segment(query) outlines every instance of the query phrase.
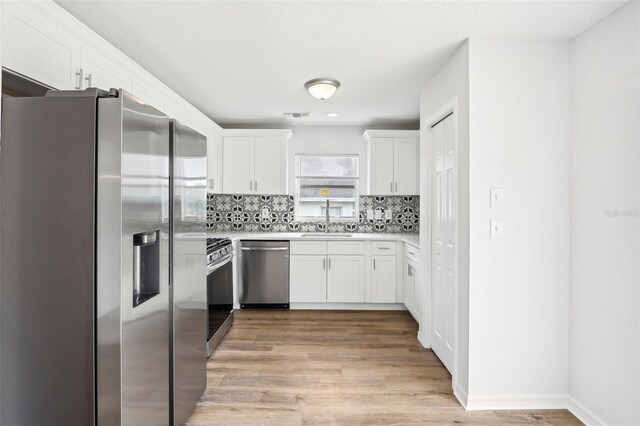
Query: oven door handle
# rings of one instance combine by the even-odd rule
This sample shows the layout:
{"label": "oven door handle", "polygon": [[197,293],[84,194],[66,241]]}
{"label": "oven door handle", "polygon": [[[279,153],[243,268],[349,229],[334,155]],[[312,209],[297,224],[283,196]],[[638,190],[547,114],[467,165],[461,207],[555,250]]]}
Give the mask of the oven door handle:
{"label": "oven door handle", "polygon": [[207,275],[211,274],[213,272],[226,264],[232,260],[233,256],[233,252],[232,252],[217,260],[213,263],[209,265],[207,265]]}

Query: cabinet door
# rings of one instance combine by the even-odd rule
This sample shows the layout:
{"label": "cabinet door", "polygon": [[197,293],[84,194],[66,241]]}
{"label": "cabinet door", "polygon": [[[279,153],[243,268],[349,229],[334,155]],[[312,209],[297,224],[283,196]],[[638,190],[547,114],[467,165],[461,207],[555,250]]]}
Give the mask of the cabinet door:
{"label": "cabinet door", "polygon": [[370,144],[370,155],[369,172],[370,180],[369,184],[370,188],[370,195],[389,195],[393,194],[394,170],[394,142],[393,138],[372,138]]}
{"label": "cabinet door", "polygon": [[254,192],[260,194],[286,194],[286,141],[279,137],[256,137],[254,148],[254,162],[255,166],[254,183]]}
{"label": "cabinet door", "polygon": [[230,194],[245,194],[253,192],[253,145],[254,147],[253,137],[224,137],[223,142],[223,193]]}
{"label": "cabinet door", "polygon": [[117,65],[114,61],[87,47],[82,47],[82,68],[84,72],[84,77],[83,88],[96,87],[105,90],[109,90],[110,88],[123,89],[131,92],[132,83],[132,79],[128,71]]}
{"label": "cabinet door", "polygon": [[419,162],[418,139],[410,137],[408,138],[394,138],[394,170],[395,174],[394,189],[394,193],[398,195],[415,195],[419,194]]}
{"label": "cabinet door", "polygon": [[412,272],[412,266],[406,259],[403,264],[404,270],[404,292],[403,290],[404,298],[404,303],[408,310],[414,315],[415,291],[415,276]]}
{"label": "cabinet door", "polygon": [[2,66],[51,87],[62,90],[72,90],[78,88],[79,78],[76,74],[80,69],[81,45],[78,40],[32,9],[31,5],[27,2],[2,2],[2,23],[0,27],[2,32]]}
{"label": "cabinet door", "polygon": [[373,256],[372,261],[371,303],[392,303],[396,302],[396,260],[395,256]]}
{"label": "cabinet door", "polygon": [[365,298],[364,284],[365,284],[364,256],[356,256],[339,255],[328,257],[327,302],[342,302],[363,303]]}
{"label": "cabinet door", "polygon": [[209,192],[218,193],[222,192],[221,178],[219,172],[220,168],[219,163],[219,151],[220,139],[218,135],[212,132],[207,135],[207,149],[208,171],[208,175],[207,188]]}
{"label": "cabinet door", "polygon": [[327,301],[327,257],[323,255],[290,255],[290,302],[295,303],[321,303]]}

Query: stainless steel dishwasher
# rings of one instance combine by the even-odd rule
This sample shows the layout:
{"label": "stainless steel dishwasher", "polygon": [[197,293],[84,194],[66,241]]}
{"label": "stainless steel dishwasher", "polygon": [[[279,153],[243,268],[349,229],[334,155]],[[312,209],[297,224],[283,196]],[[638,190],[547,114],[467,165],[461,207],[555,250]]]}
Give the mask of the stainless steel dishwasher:
{"label": "stainless steel dishwasher", "polygon": [[289,241],[241,240],[241,267],[240,304],[242,309],[260,308],[283,309],[289,309]]}

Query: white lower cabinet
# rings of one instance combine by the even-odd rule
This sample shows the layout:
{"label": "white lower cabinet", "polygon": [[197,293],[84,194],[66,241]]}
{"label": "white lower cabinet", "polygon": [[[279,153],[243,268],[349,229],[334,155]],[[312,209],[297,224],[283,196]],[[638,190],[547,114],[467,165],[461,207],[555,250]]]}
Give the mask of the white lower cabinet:
{"label": "white lower cabinet", "polygon": [[327,302],[339,302],[362,303],[365,301],[365,269],[364,256],[360,255],[353,256],[345,255],[328,256],[327,285]]}
{"label": "white lower cabinet", "polygon": [[290,303],[319,303],[326,302],[327,298],[327,276],[326,269],[327,259],[326,255],[290,255]]}
{"label": "white lower cabinet", "polygon": [[403,264],[404,268],[403,279],[403,284],[404,304],[417,322],[420,318],[421,308],[420,290],[417,286],[418,281],[417,276],[419,271],[419,267],[417,263],[405,257]]}
{"label": "white lower cabinet", "polygon": [[371,301],[372,303],[396,303],[396,256],[372,256]]}
{"label": "white lower cabinet", "polygon": [[365,266],[364,241],[330,242],[317,240],[291,241],[290,270],[290,303],[324,303],[328,302],[347,303],[365,303]]}

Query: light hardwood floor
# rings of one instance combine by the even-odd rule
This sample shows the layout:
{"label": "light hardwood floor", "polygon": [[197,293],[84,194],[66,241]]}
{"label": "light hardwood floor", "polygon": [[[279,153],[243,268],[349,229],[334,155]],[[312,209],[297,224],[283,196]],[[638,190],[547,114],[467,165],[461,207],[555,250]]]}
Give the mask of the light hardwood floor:
{"label": "light hardwood floor", "polygon": [[407,312],[368,311],[364,312],[308,311],[236,311],[235,324],[216,350],[208,364],[208,387],[189,421],[191,426],[226,424],[264,424],[287,425],[316,424],[360,424],[365,425],[388,424],[404,425],[460,423],[474,425],[509,424],[547,424],[580,425],[579,421],[566,410],[496,411],[465,412],[452,394],[450,375],[432,351],[423,349],[416,340],[417,324]]}

